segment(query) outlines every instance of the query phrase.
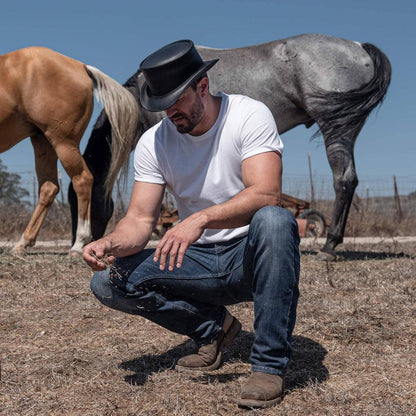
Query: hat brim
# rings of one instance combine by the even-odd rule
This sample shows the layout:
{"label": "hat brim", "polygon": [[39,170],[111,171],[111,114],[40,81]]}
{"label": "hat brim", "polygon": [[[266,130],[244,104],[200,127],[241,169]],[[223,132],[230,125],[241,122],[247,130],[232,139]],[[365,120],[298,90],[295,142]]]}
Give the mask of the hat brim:
{"label": "hat brim", "polygon": [[178,87],[167,94],[162,96],[158,96],[152,95],[150,90],[146,82],[142,85],[140,92],[140,100],[142,107],[149,111],[154,112],[164,111],[170,107],[178,100],[181,95],[191,84],[195,80],[202,74],[207,71],[218,62],[219,59],[209,61],[205,61],[203,66],[194,74]]}

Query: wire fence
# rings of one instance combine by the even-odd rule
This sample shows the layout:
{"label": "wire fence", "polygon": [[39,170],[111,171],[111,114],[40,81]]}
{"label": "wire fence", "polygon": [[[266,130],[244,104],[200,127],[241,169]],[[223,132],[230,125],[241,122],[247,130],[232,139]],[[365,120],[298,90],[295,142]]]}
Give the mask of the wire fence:
{"label": "wire fence", "polygon": [[[361,198],[393,196],[395,194],[394,185],[394,178],[396,178],[397,190],[399,195],[406,196],[416,191],[416,175],[412,176],[404,176],[386,175],[384,176],[363,176],[359,177],[359,183],[356,190],[356,194]],[[283,179],[283,192],[298,198],[309,200],[312,199],[312,189],[310,177],[306,175],[286,175]],[[330,200],[335,199],[335,194],[333,186],[333,179],[331,175],[316,175],[312,177],[312,181],[315,199]]]}
{"label": "wire fence", "polygon": [[[283,193],[305,200],[310,200],[314,198],[316,200],[333,200],[335,196],[333,185],[333,179],[331,175],[313,175],[312,178],[308,175],[294,175],[286,174],[283,178]],[[392,174],[381,176],[360,176],[356,194],[361,198],[386,197],[395,195],[394,180],[396,180],[397,194],[401,196],[407,196],[416,192],[416,175],[406,176],[396,176]],[[37,200],[37,182],[34,170],[26,170],[28,171],[13,172],[21,176],[21,186],[29,192],[29,196],[25,200],[31,204],[35,204]],[[115,200],[120,199],[115,195],[121,195],[123,200],[122,203],[126,205],[129,201],[131,189],[134,181],[132,173],[130,174],[125,187],[114,190]],[[67,203],[67,191],[69,183],[69,178],[65,175],[60,176],[61,190],[58,196],[59,202]]]}

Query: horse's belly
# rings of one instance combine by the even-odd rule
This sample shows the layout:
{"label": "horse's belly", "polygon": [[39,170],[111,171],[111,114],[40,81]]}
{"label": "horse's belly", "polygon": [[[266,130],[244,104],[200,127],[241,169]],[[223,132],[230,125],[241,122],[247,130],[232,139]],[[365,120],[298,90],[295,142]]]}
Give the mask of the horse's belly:
{"label": "horse's belly", "polygon": [[19,120],[17,116],[12,115],[5,119],[0,120],[0,153],[5,152],[24,139],[30,136],[31,132],[33,131],[33,127],[28,123],[23,120]]}

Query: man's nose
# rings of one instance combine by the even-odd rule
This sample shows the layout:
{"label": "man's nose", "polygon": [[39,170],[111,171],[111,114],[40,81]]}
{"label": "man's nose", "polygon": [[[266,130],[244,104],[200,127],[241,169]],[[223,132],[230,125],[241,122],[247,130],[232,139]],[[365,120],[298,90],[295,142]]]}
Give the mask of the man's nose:
{"label": "man's nose", "polygon": [[176,112],[176,110],[175,105],[172,105],[172,106],[165,110],[165,114],[166,112],[167,117],[169,117],[173,116]]}

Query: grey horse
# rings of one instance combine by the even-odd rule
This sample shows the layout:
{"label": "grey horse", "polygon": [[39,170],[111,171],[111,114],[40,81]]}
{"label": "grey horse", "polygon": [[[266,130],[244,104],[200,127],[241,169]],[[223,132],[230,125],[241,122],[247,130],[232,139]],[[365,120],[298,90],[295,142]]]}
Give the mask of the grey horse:
{"label": "grey horse", "polygon": [[[310,127],[316,123],[323,137],[330,166],[332,170],[335,195],[332,217],[325,244],[316,258],[323,260],[334,260],[336,256],[335,247],[342,242],[348,215],[354,192],[358,182],[354,161],[354,145],[357,137],[371,111],[383,101],[391,79],[391,66],[387,57],[376,46],[319,34],[306,34],[262,44],[234,49],[215,49],[201,46],[197,47],[204,60],[219,58],[219,62],[209,72],[211,92],[223,91],[230,94],[243,94],[262,101],[270,108],[276,120],[279,132],[283,133],[301,124]],[[106,177],[111,157],[109,145],[111,127],[103,111],[96,122],[83,155],[94,177],[91,214],[92,234],[94,239],[101,237],[112,214],[113,204],[111,198],[105,198]],[[162,119],[164,113],[150,113],[140,107],[136,141],[126,150],[125,159],[143,132]],[[123,85],[133,93],[140,105],[138,97],[143,78],[139,70]],[[77,223],[75,195],[70,186],[69,195],[74,231]]]}

